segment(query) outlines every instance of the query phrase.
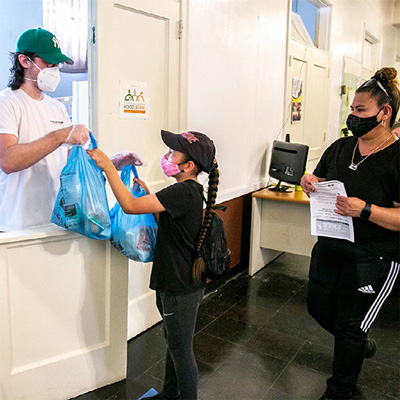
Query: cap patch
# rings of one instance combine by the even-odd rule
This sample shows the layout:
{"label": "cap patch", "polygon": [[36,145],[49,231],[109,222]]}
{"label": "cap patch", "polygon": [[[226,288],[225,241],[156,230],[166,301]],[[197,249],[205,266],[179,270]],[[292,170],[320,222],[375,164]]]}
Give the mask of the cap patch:
{"label": "cap patch", "polygon": [[182,136],[190,143],[198,142],[199,140],[196,136],[189,132],[185,132],[180,135]]}

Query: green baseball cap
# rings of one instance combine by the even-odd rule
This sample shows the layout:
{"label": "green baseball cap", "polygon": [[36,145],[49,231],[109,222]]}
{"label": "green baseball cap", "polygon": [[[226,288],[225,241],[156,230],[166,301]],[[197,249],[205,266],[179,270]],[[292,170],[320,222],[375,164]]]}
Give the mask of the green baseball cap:
{"label": "green baseball cap", "polygon": [[64,62],[68,64],[74,64],[73,60],[62,53],[59,42],[55,35],[48,31],[39,27],[36,29],[30,29],[23,32],[19,37],[16,44],[16,52],[23,53],[29,52],[37,54],[37,55],[48,63],[53,64],[58,64]]}

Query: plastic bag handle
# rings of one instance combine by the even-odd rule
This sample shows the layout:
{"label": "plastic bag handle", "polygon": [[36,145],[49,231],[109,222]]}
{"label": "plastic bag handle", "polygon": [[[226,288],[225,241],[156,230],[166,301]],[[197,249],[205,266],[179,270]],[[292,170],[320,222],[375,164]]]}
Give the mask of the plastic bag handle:
{"label": "plastic bag handle", "polygon": [[90,140],[91,140],[92,149],[96,149],[98,147],[97,142],[91,131],[89,131]]}
{"label": "plastic bag handle", "polygon": [[129,189],[130,187],[130,176],[131,172],[137,178],[139,178],[138,175],[136,168],[133,164],[129,165],[128,165],[122,168],[121,173],[121,179],[126,187]]}

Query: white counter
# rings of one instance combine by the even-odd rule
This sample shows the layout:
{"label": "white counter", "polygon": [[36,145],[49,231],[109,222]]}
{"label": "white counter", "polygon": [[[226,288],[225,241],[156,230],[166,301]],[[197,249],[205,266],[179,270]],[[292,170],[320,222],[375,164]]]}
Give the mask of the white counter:
{"label": "white counter", "polygon": [[316,241],[316,237],[311,235],[309,198],[302,192],[293,191],[291,192],[276,192],[266,189],[252,193],[252,212],[251,235],[249,269],[249,275],[253,275],[283,252],[289,252],[302,255],[310,256],[313,247]]}
{"label": "white counter", "polygon": [[0,400],[64,400],[126,378],[127,336],[128,261],[106,241],[93,240],[52,225],[18,232],[0,233]]}

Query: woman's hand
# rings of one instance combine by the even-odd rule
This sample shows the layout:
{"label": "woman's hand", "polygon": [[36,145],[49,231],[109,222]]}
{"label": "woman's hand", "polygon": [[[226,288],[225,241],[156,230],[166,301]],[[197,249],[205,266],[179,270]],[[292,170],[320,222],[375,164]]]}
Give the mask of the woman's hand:
{"label": "woman's hand", "polygon": [[337,196],[336,204],[337,210],[335,210],[336,213],[343,216],[360,217],[361,211],[366,206],[366,202],[360,199],[355,197]]}
{"label": "woman's hand", "polygon": [[306,193],[309,197],[309,193],[311,192],[315,192],[315,187],[314,189],[313,183],[318,183],[319,181],[318,177],[312,174],[305,174],[301,179],[300,185],[304,193]]}
{"label": "woman's hand", "polygon": [[114,165],[106,154],[97,148],[91,150],[87,150],[87,152],[94,161],[97,166],[98,167],[103,171],[107,173],[107,171],[114,168]]}

